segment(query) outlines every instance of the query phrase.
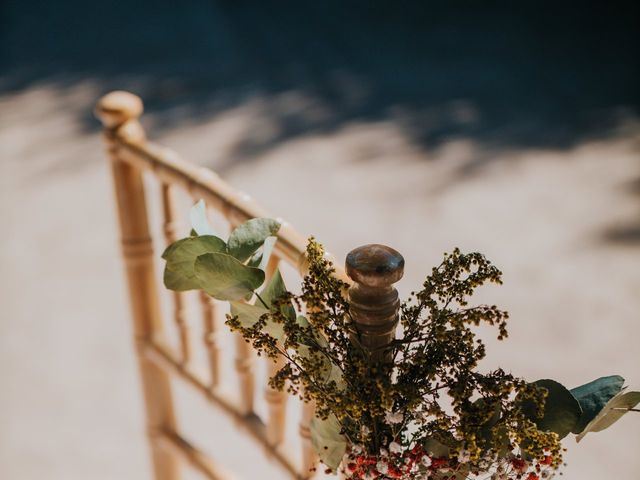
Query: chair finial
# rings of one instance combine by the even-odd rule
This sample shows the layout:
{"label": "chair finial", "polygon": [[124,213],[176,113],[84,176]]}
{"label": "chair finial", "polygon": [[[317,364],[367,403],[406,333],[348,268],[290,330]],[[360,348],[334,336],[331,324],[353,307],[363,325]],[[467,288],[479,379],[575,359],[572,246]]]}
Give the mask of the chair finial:
{"label": "chair finial", "polygon": [[125,91],[113,91],[103,96],[98,102],[95,108],[95,114],[101,121],[106,128],[113,129],[117,128],[126,122],[130,120],[139,118],[143,111],[143,104],[140,97]]}
{"label": "chair finial", "polygon": [[388,353],[385,349],[394,339],[399,317],[398,313],[400,305],[397,291],[392,285],[403,277],[404,269],[404,259],[400,253],[386,245],[370,244],[352,250],[346,257],[346,273],[355,283],[348,289],[348,295],[351,315],[357,329],[360,343],[363,347],[371,352],[372,358],[378,361],[389,362],[390,358]]}
{"label": "chair finial", "polygon": [[356,282],[369,287],[387,287],[398,281],[402,278],[404,271],[404,259],[400,253],[388,246],[376,244],[369,244],[357,248],[348,253],[346,260],[346,272],[349,277]]}

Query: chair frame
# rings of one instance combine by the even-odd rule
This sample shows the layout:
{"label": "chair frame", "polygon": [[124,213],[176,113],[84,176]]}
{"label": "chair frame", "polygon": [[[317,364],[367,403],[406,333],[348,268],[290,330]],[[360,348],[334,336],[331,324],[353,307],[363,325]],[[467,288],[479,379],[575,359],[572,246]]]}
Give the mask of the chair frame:
{"label": "chair frame", "polygon": [[[256,441],[268,456],[281,465],[291,478],[302,479],[311,477],[318,460],[310,440],[309,424],[314,412],[313,403],[304,403],[299,432],[302,445],[298,459],[284,441],[287,393],[268,389],[264,392],[269,414],[264,422],[254,411],[255,386],[254,359],[250,346],[237,334],[235,368],[240,380],[240,397],[235,397],[220,388],[220,367],[216,320],[216,301],[204,294],[200,295],[204,333],[203,343],[208,353],[209,379],[192,366],[192,344],[183,292],[173,292],[173,314],[179,340],[179,349],[167,342],[162,319],[143,174],[150,174],[160,182],[164,238],[167,244],[175,241],[177,221],[174,195],[177,190],[184,190],[193,200],[204,199],[208,207],[221,213],[232,228],[252,218],[271,216],[247,195],[235,190],[210,170],[185,161],[171,150],[148,142],[139,120],[143,110],[142,99],[128,92],[114,91],[101,98],[94,111],[104,126],[103,137],[111,164],[121,235],[121,243],[127,278],[135,345],[143,390],[148,434],[155,480],[180,480],[180,463],[186,463],[210,480],[230,479],[232,475],[182,437],[176,420],[171,384],[172,377],[179,378],[222,412],[234,419],[236,425]],[[397,319],[398,304],[397,291],[390,286],[402,276],[403,261],[389,278],[371,280],[371,262],[385,262],[387,258],[377,245],[362,246],[354,264],[347,262],[349,276],[336,264],[336,276],[352,285],[349,291],[353,318],[372,349],[393,340]],[[307,267],[305,255],[306,239],[283,221],[272,257],[266,270],[267,279],[282,260],[303,276]],[[282,365],[270,363],[269,376]]]}

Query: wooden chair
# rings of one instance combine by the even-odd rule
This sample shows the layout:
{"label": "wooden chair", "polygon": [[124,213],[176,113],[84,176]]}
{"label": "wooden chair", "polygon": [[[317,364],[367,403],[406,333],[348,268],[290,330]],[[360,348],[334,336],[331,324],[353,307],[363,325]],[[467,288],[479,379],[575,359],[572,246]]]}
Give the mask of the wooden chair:
{"label": "wooden chair", "polygon": [[[240,388],[237,396],[228,395],[221,386],[220,373],[222,366],[217,339],[217,302],[205,295],[200,296],[204,337],[202,342],[208,361],[208,376],[203,375],[192,365],[193,349],[184,293],[164,292],[173,297],[173,314],[179,340],[177,349],[168,341],[161,316],[159,280],[157,276],[148,209],[148,202],[143,173],[159,183],[157,203],[161,205],[164,243],[175,241],[178,222],[175,195],[180,189],[194,200],[204,199],[208,207],[217,210],[232,228],[251,218],[270,216],[246,196],[234,190],[213,172],[185,161],[173,152],[147,141],[139,120],[143,107],[141,99],[129,92],[111,92],[99,100],[95,112],[104,125],[104,138],[111,163],[121,232],[122,249],[127,274],[134,335],[146,409],[146,416],[155,480],[176,480],[180,478],[180,463],[187,463],[206,478],[214,480],[227,478],[223,469],[183,437],[176,421],[171,381],[175,377],[200,394],[221,412],[233,418],[240,429],[251,437],[293,478],[309,478],[318,459],[310,442],[309,422],[313,414],[313,405],[304,403],[299,428],[299,448],[285,447],[286,394],[268,389],[264,392],[269,414],[263,419],[256,414],[254,406],[256,384],[254,358],[248,344],[238,336],[235,347],[235,368]],[[350,265],[350,277],[356,281],[350,291],[352,314],[373,348],[393,338],[397,319],[397,292],[391,286],[402,274],[402,265],[394,265],[391,270],[383,268],[385,279],[375,278],[371,284],[371,257],[355,255],[362,265]],[[282,261],[304,276],[306,239],[284,223],[279,232],[274,255],[267,269],[267,276]],[[375,245],[367,251],[377,261],[381,252]],[[349,282],[342,269],[338,266],[336,275]],[[269,362],[268,373],[272,374],[279,366]]]}

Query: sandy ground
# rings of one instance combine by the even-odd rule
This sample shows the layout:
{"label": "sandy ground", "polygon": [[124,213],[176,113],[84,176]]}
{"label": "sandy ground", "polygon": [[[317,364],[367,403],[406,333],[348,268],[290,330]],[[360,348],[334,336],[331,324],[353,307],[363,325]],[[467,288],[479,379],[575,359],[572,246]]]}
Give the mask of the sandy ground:
{"label": "sandy ground", "polygon": [[[293,136],[264,149],[239,151],[233,147],[243,140],[270,134],[266,111],[278,104],[282,109],[301,100],[293,94],[269,99],[258,97],[210,117],[156,129],[174,114],[170,109],[143,118],[152,138],[176,149],[187,158],[221,171],[227,179],[307,234],[313,233],[341,260],[352,247],[373,242],[390,244],[405,255],[407,267],[399,288],[404,297],[447,249],[458,247],[482,251],[504,270],[505,286],[482,291],[481,299],[502,305],[512,313],[511,338],[500,345],[490,339],[487,366],[502,365],[529,379],[552,377],[571,387],[613,372],[625,376],[632,387],[640,387],[638,343],[640,300],[640,177],[638,125],[628,119],[608,138],[583,142],[566,149],[515,148],[491,150],[461,136],[432,148],[416,145],[395,121],[348,121],[334,131]],[[0,253],[0,478],[11,480],[149,479],[142,406],[132,347],[109,176],[97,129],[82,121],[103,88],[87,81],[67,90],[43,85],[0,96],[0,222],[4,231]],[[640,468],[640,416],[630,416],[606,432],[588,436],[579,446],[567,439],[567,480],[635,479]],[[277,469],[261,460],[260,452],[238,438],[233,425],[215,415],[210,417],[199,400],[179,391],[180,420],[190,435],[199,436],[226,465],[239,470],[243,478],[279,478]]]}

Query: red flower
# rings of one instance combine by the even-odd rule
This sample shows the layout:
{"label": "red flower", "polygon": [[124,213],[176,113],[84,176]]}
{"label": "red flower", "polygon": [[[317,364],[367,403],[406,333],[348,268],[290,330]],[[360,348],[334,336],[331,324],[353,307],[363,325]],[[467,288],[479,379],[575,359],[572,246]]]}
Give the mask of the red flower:
{"label": "red flower", "polygon": [[538,462],[542,465],[547,465],[545,466],[551,465],[553,460],[552,456],[547,456],[543,459]]}
{"label": "red flower", "polygon": [[511,460],[511,464],[514,469],[519,473],[523,473],[527,470],[528,466],[527,462],[524,460],[519,458],[515,458]]}

